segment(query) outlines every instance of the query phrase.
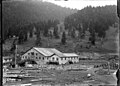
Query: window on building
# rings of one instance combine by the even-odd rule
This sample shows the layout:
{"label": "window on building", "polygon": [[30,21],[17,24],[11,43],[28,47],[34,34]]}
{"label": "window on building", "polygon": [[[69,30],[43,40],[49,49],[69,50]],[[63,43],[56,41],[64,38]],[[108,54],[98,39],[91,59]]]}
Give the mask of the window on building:
{"label": "window on building", "polygon": [[30,53],[27,54],[30,55]]}
{"label": "window on building", "polygon": [[38,59],[37,56],[36,59]]}
{"label": "window on building", "polygon": [[38,55],[37,52],[36,55]]}
{"label": "window on building", "polygon": [[41,57],[38,58],[41,59]]}
{"label": "window on building", "polygon": [[63,60],[63,58],[60,59]]}
{"label": "window on building", "polygon": [[66,61],[66,58],[65,59]]}
{"label": "window on building", "polygon": [[58,57],[56,60],[58,61]]}
{"label": "window on building", "polygon": [[44,56],[43,59],[44,61]]}
{"label": "window on building", "polygon": [[31,52],[31,55],[34,55],[34,52]]}
{"label": "window on building", "polygon": [[27,59],[27,56],[24,57]]}
{"label": "window on building", "polygon": [[4,60],[7,61],[7,59]]}
{"label": "window on building", "polygon": [[54,57],[51,59],[54,60]]}

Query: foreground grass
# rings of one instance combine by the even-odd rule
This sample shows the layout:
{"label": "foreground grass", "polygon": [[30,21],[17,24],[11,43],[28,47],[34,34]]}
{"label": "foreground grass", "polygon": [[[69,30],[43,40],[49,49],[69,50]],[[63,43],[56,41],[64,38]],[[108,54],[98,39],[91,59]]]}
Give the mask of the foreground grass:
{"label": "foreground grass", "polygon": [[[114,78],[110,75],[98,75],[93,72],[97,69],[92,69],[85,71],[87,70],[80,70],[76,71],[72,70],[71,71],[57,70],[45,69],[43,70],[42,70],[38,72],[34,71],[29,73],[31,75],[36,77],[32,78],[26,78],[21,81],[22,82],[6,83],[7,84],[14,84],[18,83],[23,84],[28,83],[32,83],[32,85],[38,85],[42,84],[45,85],[43,84],[47,85],[48,83],[48,86],[50,85],[50,86],[54,85],[52,86],[59,84],[61,86],[61,85],[65,86],[65,84],[76,84],[74,83],[81,84],[94,84],[92,85],[99,84],[111,84],[111,83],[115,84],[115,82]],[[92,74],[92,77],[91,78],[87,78],[87,74],[90,73]],[[90,80],[95,80],[93,81]],[[78,86],[80,86],[79,84]]]}

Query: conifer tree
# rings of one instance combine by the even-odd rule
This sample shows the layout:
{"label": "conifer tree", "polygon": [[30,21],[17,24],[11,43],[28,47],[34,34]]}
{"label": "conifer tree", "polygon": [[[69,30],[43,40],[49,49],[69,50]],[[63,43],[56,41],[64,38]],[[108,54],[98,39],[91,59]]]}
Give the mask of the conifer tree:
{"label": "conifer tree", "polygon": [[62,35],[61,43],[64,45],[66,44],[66,35],[64,31]]}
{"label": "conifer tree", "polygon": [[36,36],[37,34],[36,44],[37,46],[41,46],[42,43],[41,42],[40,31],[37,31]]}
{"label": "conifer tree", "polygon": [[55,32],[53,32],[56,39],[60,38],[59,37],[58,33],[58,29],[57,26],[55,26],[54,31]]}

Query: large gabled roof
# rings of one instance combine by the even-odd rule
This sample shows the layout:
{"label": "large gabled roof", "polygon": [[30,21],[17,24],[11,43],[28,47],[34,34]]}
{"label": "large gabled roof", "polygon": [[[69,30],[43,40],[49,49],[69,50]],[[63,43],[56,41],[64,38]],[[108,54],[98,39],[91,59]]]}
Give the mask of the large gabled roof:
{"label": "large gabled roof", "polygon": [[54,48],[43,48],[33,47],[36,51],[37,49],[37,51],[45,56],[50,56],[55,55],[53,54],[60,56],[58,57],[63,57],[64,56],[63,53]]}
{"label": "large gabled roof", "polygon": [[60,57],[64,57],[64,54],[58,50],[54,48],[48,48],[49,51],[54,53],[55,54]]}
{"label": "large gabled roof", "polygon": [[38,51],[38,52],[45,56],[50,56],[54,54],[54,53],[49,51],[47,48],[42,48],[34,47],[32,48]]}
{"label": "large gabled roof", "polygon": [[63,53],[58,50],[54,48],[44,48],[36,47],[31,48],[34,49],[38,52],[45,56],[49,56],[56,55],[60,57],[66,57],[79,56],[77,54],[73,53]]}

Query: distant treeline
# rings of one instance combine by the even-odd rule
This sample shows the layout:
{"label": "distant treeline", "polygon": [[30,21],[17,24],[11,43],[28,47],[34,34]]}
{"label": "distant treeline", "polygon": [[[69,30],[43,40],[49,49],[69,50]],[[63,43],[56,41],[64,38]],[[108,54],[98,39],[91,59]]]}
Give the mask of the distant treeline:
{"label": "distant treeline", "polygon": [[89,27],[90,34],[91,32],[92,37],[94,37],[95,33],[97,33],[99,37],[104,38],[106,34],[106,30],[110,29],[109,28],[109,26],[111,26],[116,23],[118,23],[117,10],[117,6],[112,5],[108,6],[110,5],[102,7],[92,7],[90,6],[78,11],[76,12],[78,13],[75,13],[65,18],[65,22],[64,20],[65,25],[65,29],[68,29],[73,32],[72,34],[74,34],[74,33],[73,29],[72,31],[73,27],[81,33],[85,33],[85,32]]}
{"label": "distant treeline", "polygon": [[[80,38],[84,32],[89,28],[90,34],[91,32],[91,37],[90,39],[93,44],[94,44],[95,40],[95,33],[97,33],[99,37],[104,38],[106,34],[106,30],[110,29],[109,28],[109,26],[111,26],[117,22],[118,22],[117,11],[117,6],[113,6],[95,7],[85,7],[84,9],[80,10],[73,10],[65,8],[60,7],[51,3],[45,2],[44,3],[40,1],[39,2],[29,1],[19,2],[21,1],[16,1],[12,2],[4,2],[2,6],[2,14],[3,16],[2,21],[3,35],[3,39],[5,40],[11,36],[15,35],[19,37],[19,43],[21,43],[27,40],[27,34],[29,31],[31,38],[34,26],[37,30],[36,32],[37,38],[40,39],[40,33],[42,32],[44,36],[49,37],[47,36],[51,36],[48,33],[48,29],[51,27],[53,27],[57,29],[56,25],[61,21],[64,21],[65,29],[72,33],[71,34],[71,35],[74,39],[75,30],[78,30],[79,32]],[[56,38],[60,38],[57,35],[57,31],[54,31],[54,34]],[[40,40],[38,40],[37,44],[38,42],[39,44]],[[65,38],[64,36],[63,34],[63,38]]]}
{"label": "distant treeline", "polygon": [[118,0],[117,1],[117,10],[118,16],[120,19],[120,1]]}

